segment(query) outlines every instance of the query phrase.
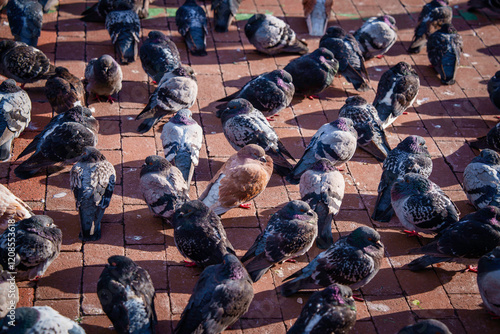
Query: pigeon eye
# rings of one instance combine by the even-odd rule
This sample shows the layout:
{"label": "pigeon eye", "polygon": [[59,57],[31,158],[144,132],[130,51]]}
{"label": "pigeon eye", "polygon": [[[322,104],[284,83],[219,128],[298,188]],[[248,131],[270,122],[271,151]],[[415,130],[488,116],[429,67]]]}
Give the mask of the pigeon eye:
{"label": "pigeon eye", "polygon": [[368,240],[369,241],[373,241],[373,238],[369,237]]}

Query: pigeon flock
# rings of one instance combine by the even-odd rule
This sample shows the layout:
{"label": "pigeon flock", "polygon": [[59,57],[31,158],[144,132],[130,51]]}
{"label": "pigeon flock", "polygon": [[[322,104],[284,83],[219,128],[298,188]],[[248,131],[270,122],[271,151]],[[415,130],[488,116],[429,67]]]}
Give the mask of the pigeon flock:
{"label": "pigeon flock", "polygon": [[[408,252],[421,255],[406,263],[390,262],[394,268],[418,272],[445,262],[469,263],[465,270],[477,273],[477,286],[486,311],[500,318],[500,123],[469,144],[477,154],[463,171],[462,190],[475,211],[463,216],[454,201],[441,189],[440,180],[430,181],[434,163],[424,137],[412,133],[392,148],[386,132],[416,102],[421,85],[419,72],[403,60],[382,72],[376,90],[368,72],[372,59],[382,59],[399,38],[396,18],[388,14],[370,18],[350,32],[331,22],[333,0],[303,0],[304,24],[319,44],[314,51],[286,22],[267,11],[248,17],[242,32],[255,49],[254,55],[263,59],[283,53],[298,55],[279,69],[254,75],[235,92],[215,101],[212,113],[230,147],[237,151],[218,165],[211,164],[213,178],[199,184],[197,169],[204,151],[206,124],[202,127],[193,116],[199,92],[212,89],[199,83],[194,68],[183,62],[175,42],[159,30],[141,31],[142,21],[150,15],[150,0],[101,0],[81,12],[81,21],[100,25],[108,31],[113,55],[103,54],[88,61],[82,79],[73,74],[71,68],[54,65],[44,52],[37,48],[45,14],[59,4],[57,0],[8,0],[3,2],[13,40],[0,40],[0,75],[6,78],[0,85],[0,158],[21,182],[40,175],[49,184],[50,174],[59,173],[73,194],[80,227],[78,237],[84,245],[99,241],[108,232],[101,224],[121,176],[103,152],[96,149],[101,121],[91,104],[116,102],[131,64],[139,60],[152,85],[151,94],[135,118],[142,121],[135,134],[158,133],[164,156],[150,154],[140,168],[134,169],[137,190],[152,214],[173,231],[173,243],[198,278],[179,320],[172,324],[173,333],[220,333],[232,327],[248,311],[259,291],[254,284],[267,274],[306,254],[311,262],[286,277],[281,274],[277,291],[281,299],[310,292],[295,322],[287,327],[290,334],[348,333],[356,325],[358,290],[371,282],[387,264],[383,226],[392,220],[420,246]],[[71,223],[39,213],[18,197],[24,194],[0,184],[0,333],[85,333],[80,319],[68,319],[49,306],[16,307],[21,297],[16,282],[43,282],[47,270],[58,271],[52,263],[60,256],[64,236],[60,226]],[[164,333],[158,329],[160,313],[155,307],[156,292],[149,272],[123,254],[105,254],[107,261],[93,290],[117,333]],[[448,0],[432,0],[422,7],[407,53],[418,54],[426,48],[429,68],[442,85],[456,85],[464,43],[454,24],[453,10]],[[272,125],[281,112],[301,99],[317,99],[341,74],[350,90],[336,118],[311,130],[314,134],[297,161]],[[338,234],[335,218],[341,211],[347,185],[342,172],[359,148],[381,163],[383,169],[371,215],[374,225],[353,227]],[[196,0],[187,0],[175,11],[175,25],[191,56],[203,57],[212,52],[212,35],[232,30],[243,0],[211,0],[212,17]],[[232,244],[224,225],[224,214],[237,208],[246,208],[272,184],[273,174],[289,187],[295,187],[295,198],[275,208],[264,226],[259,218],[260,235],[240,253],[241,245]],[[53,115],[36,136],[22,137],[28,144],[16,147],[39,101],[32,101],[25,85],[45,80],[45,94]],[[445,324],[435,319],[421,319],[415,323],[396,323],[399,333],[452,333]],[[500,111],[500,71],[492,74],[483,95]],[[500,11],[498,0],[469,0],[469,9]]]}

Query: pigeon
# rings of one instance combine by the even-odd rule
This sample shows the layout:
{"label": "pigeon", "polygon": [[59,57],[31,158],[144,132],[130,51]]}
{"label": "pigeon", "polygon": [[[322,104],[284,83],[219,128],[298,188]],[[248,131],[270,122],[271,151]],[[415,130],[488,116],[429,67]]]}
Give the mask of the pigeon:
{"label": "pigeon", "polygon": [[432,171],[432,160],[427,148],[424,138],[417,136],[408,136],[393,149],[388,155],[383,164],[383,171],[380,182],[378,186],[378,195],[374,211],[372,215],[372,219],[382,222],[389,222],[394,212],[391,203],[391,193],[392,187],[398,178],[402,178],[406,173],[417,173],[428,178]]}
{"label": "pigeon", "polygon": [[43,9],[41,4],[36,0],[10,0],[6,7],[8,20],[11,32],[15,40],[21,42],[25,43],[30,46],[36,47],[38,43],[38,39],[41,33],[43,21]]}
{"label": "pigeon", "polygon": [[274,164],[274,170],[279,174],[283,176],[287,175],[292,170],[292,165],[288,162],[286,157],[293,159],[293,157],[288,151],[280,140],[277,134],[261,112],[253,107],[250,102],[241,98],[231,100],[224,109],[217,110],[217,117],[221,118],[224,135],[228,141],[235,150],[239,150],[246,145],[251,144],[260,145],[273,160]]}
{"label": "pigeon", "polygon": [[284,207],[274,214],[270,218],[265,229],[259,235],[251,247],[241,259],[242,263],[251,260],[245,267],[253,281],[257,282],[273,265],[303,255],[311,248],[318,233],[318,216],[307,203],[299,200],[294,200],[287,203]]}
{"label": "pigeon", "polygon": [[139,49],[139,55],[143,69],[154,81],[156,83],[158,83],[166,72],[169,72],[181,65],[180,55],[175,43],[166,36],[161,31],[150,31],[147,38]]}
{"label": "pigeon", "polygon": [[111,321],[115,329],[119,333],[155,333],[155,326],[157,322],[157,318],[154,305],[155,293],[155,289],[149,273],[129,258],[124,256],[115,255],[108,258],[108,263],[103,270],[97,283],[97,294],[103,310]]}
{"label": "pigeon", "polygon": [[214,24],[216,32],[227,32],[237,12],[242,0],[212,0],[212,10],[214,13]]}
{"label": "pigeon", "polygon": [[424,46],[427,38],[433,33],[441,28],[445,24],[451,24],[453,13],[452,9],[449,5],[449,0],[432,0],[432,1],[424,5],[418,19],[418,24],[415,30],[411,45],[408,50],[409,53],[419,53]]}
{"label": "pigeon", "polygon": [[338,166],[350,160],[355,153],[357,141],[357,134],[354,128],[352,119],[340,117],[337,120],[323,125],[314,135],[306,148],[300,160],[294,167],[291,173],[287,175],[286,179],[293,184],[299,184],[301,175],[312,167],[316,161],[322,158],[326,158],[332,162],[334,166]]}
{"label": "pigeon", "polygon": [[271,177],[273,169],[273,159],[267,155],[262,147],[254,144],[249,144],[230,157],[218,171],[214,176],[205,190],[199,198],[219,216],[231,209],[240,206],[256,197],[264,191]]}
{"label": "pigeon", "polygon": [[252,281],[244,267],[235,255],[229,253],[224,256],[223,262],[219,264],[207,267],[201,274],[187,305],[182,314],[179,322],[174,330],[174,334],[189,333],[220,333],[233,324],[247,311],[254,296]]}
{"label": "pigeon", "polygon": [[495,12],[500,13],[500,4],[498,1],[494,0],[469,0],[467,4],[469,8],[469,11],[477,10],[480,9],[487,8]]}
{"label": "pigeon", "polygon": [[400,62],[382,74],[381,78],[378,84],[377,90],[373,105],[376,108],[384,129],[394,122],[396,118],[403,114],[407,108],[411,107],[417,96],[419,90],[420,84],[419,76],[412,66],[405,62]]}
{"label": "pigeon", "polygon": [[292,76],[295,89],[295,94],[310,97],[323,91],[331,85],[339,68],[339,63],[331,52],[325,48],[319,48],[309,54],[307,54],[293,60],[283,68]]}
{"label": "pigeon", "polygon": [[364,59],[360,48],[358,42],[353,35],[349,34],[342,28],[338,26],[328,27],[325,35],[321,38],[319,46],[328,49],[339,63],[339,73],[343,75],[348,82],[352,83],[355,89],[362,92],[367,91],[371,88],[366,81],[370,81],[368,73],[364,64]]}
{"label": "pigeon", "polygon": [[[62,233],[49,216],[41,215],[35,215],[16,223],[0,236],[0,264],[7,270],[11,272],[17,272],[16,276],[16,280],[39,280],[53,261],[59,256],[62,239]],[[12,235],[15,235],[15,250],[12,249]],[[10,262],[14,256],[14,263]]]}
{"label": "pigeon", "polygon": [[476,209],[480,209],[490,205],[493,206],[500,207],[500,155],[496,152],[490,149],[486,149],[481,151],[480,155],[474,158],[469,165],[465,168],[463,176],[463,187],[469,201],[473,204]]}
{"label": "pigeon", "polygon": [[372,280],[373,277],[378,273],[384,253],[384,246],[381,242],[379,233],[371,228],[366,226],[362,226],[353,231],[347,236],[342,237],[325,251],[316,256],[308,265],[285,279],[286,282],[281,286],[281,295],[287,297],[303,289],[313,289],[323,287],[327,287],[335,283],[348,285],[354,290],[362,287]]}
{"label": "pigeon", "polygon": [[48,78],[45,85],[45,94],[54,112],[58,114],[62,113],[77,105],[85,105],[85,88],[81,80],[77,77],[69,72],[67,68],[59,66],[55,68],[55,74]]}
{"label": "pigeon", "polygon": [[[5,334],[32,333],[85,334],[84,329],[74,321],[64,316],[49,306],[35,306],[33,307],[24,307],[16,308],[13,313],[0,320],[0,331]],[[13,317],[16,321],[11,321]]]}
{"label": "pigeon", "polygon": [[11,192],[8,188],[1,184],[0,185],[0,231],[3,231],[7,229],[9,222],[15,222],[31,217],[33,213],[30,207],[23,201]]}
{"label": "pigeon", "polygon": [[494,127],[490,129],[486,136],[481,137],[477,138],[477,140],[470,142],[470,146],[478,150],[489,148],[498,152],[500,152],[500,123],[497,123]]}
{"label": "pigeon", "polygon": [[455,78],[456,72],[460,64],[460,57],[462,52],[463,42],[462,38],[451,24],[444,24],[441,29],[429,36],[427,43],[427,49],[429,61],[439,75],[442,83],[446,85],[453,85],[455,82]]}
{"label": "pigeon", "polygon": [[126,64],[134,62],[137,58],[138,52],[138,45],[140,41],[141,27],[139,17],[136,12],[131,9],[126,9],[119,6],[117,10],[110,12],[106,17],[105,25],[111,38],[111,41],[114,45],[116,53],[122,64]]}
{"label": "pigeon", "polygon": [[294,325],[290,328],[287,334],[299,334],[308,333],[312,334],[329,333],[347,333],[355,326],[357,312],[355,302],[350,288],[344,285],[338,284],[333,284],[327,288],[312,294],[307,301]]}
{"label": "pigeon", "polygon": [[270,14],[254,14],[247,22],[245,26],[245,34],[250,42],[259,52],[270,55],[275,55],[281,53],[292,53],[305,54],[309,52],[307,45],[305,42],[297,38],[296,33],[282,20]]}
{"label": "pigeon", "polygon": [[415,324],[406,326],[399,331],[398,334],[452,334],[446,325],[440,321],[433,319],[424,319],[419,321]]}
{"label": "pigeon", "polygon": [[194,261],[188,265],[197,265],[204,268],[211,265],[222,263],[225,255],[229,253],[235,254],[234,249],[227,237],[226,233],[219,217],[202,202],[198,200],[194,200],[185,203],[176,210],[171,221],[174,228],[174,240],[177,247],[182,255]]}
{"label": "pigeon", "polygon": [[494,249],[490,252],[481,257],[478,263],[478,271],[477,282],[479,290],[484,306],[491,312],[497,316],[500,316],[500,246]]}
{"label": "pigeon", "polygon": [[[238,98],[242,98],[247,100],[252,104],[254,108],[262,112],[267,118],[277,114],[291,103],[295,91],[295,87],[292,81],[292,75],[282,69],[264,73],[253,79],[247,83],[238,91],[224,98],[217,100],[218,102],[223,101],[229,101]],[[228,107],[226,103],[217,107],[219,109]]]}
{"label": "pigeon", "polygon": [[88,8],[80,15],[83,15],[82,20],[88,22],[105,22],[107,15],[111,12],[117,10],[120,6],[127,5],[137,13],[140,19],[148,18],[149,12],[149,8],[150,0],[99,0],[99,2]]}
{"label": "pigeon", "polygon": [[373,155],[378,161],[383,162],[391,150],[387,140],[386,133],[382,127],[382,123],[374,106],[366,101],[363,97],[357,95],[346,98],[345,105],[339,110],[339,117],[349,118],[353,121],[358,137],[356,146]]}
{"label": "pigeon", "polygon": [[3,161],[10,160],[13,140],[18,137],[25,129],[31,121],[31,110],[32,108],[31,101],[27,93],[22,89],[17,86],[15,81],[11,79],[6,79],[0,86],[0,160]]}
{"label": "pigeon", "polygon": [[101,235],[101,220],[107,207],[109,206],[115,185],[116,181],[116,172],[113,166],[100,151],[93,147],[86,147],[78,162],[72,168],[70,174],[70,186],[75,198],[76,203],[76,207],[79,212],[81,228],[79,238],[84,241],[95,241],[100,239]]}
{"label": "pigeon", "polygon": [[0,264],[0,318],[5,317],[10,311],[14,309],[19,301],[19,291],[15,281],[15,276],[11,274],[8,270],[4,270]]}
{"label": "pigeon", "polygon": [[494,104],[496,108],[500,110],[500,71],[497,71],[495,74],[488,82],[487,88],[491,102]]}
{"label": "pigeon", "polygon": [[[55,67],[50,62],[49,58],[41,51],[36,48],[23,43],[9,40],[0,41],[0,74],[21,83],[21,88],[24,88],[25,83],[32,83],[41,80],[46,79],[54,74]],[[30,66],[22,66],[22,64],[30,64]]]}
{"label": "pigeon", "polygon": [[112,103],[116,100],[110,96],[119,92],[122,88],[122,84],[123,74],[120,65],[109,55],[105,54],[98,58],[91,59],[85,69],[86,90],[90,93],[94,93],[98,101],[100,101],[100,96],[106,96],[109,103]]}
{"label": "pigeon", "polygon": [[319,249],[326,249],[333,244],[332,226],[333,218],[339,211],[344,196],[345,186],[345,181],[343,176],[329,159],[321,158],[313,164],[311,168],[303,173],[300,179],[299,189],[302,200],[310,205],[316,213],[318,217],[318,235],[316,242]]}
{"label": "pigeon", "polygon": [[168,222],[177,208],[185,202],[189,200],[188,187],[180,170],[171,164],[166,158],[154,155],[146,157],[145,164],[141,167],[140,178],[140,188],[146,202],[150,210],[155,216],[165,218]]}
{"label": "pigeon", "polygon": [[376,57],[381,57],[393,46],[397,39],[397,33],[396,20],[391,15],[382,15],[384,16],[373,17],[369,18],[354,34],[354,36],[358,42],[364,58],[366,60]]}
{"label": "pigeon", "polygon": [[459,221],[443,231],[430,243],[420,248],[411,250],[410,253],[428,254],[409,262],[408,266],[410,270],[415,271],[421,270],[432,264],[451,261],[461,258],[479,258],[500,245],[500,208],[489,206],[465,216]]}
{"label": "pigeon", "polygon": [[202,144],[203,136],[203,131],[200,125],[192,118],[192,112],[188,109],[181,109],[164,125],[161,135],[161,139],[166,159],[174,164],[181,172],[189,189],[195,168],[198,164],[199,160],[199,155]]}
{"label": "pigeon", "polygon": [[333,4],[333,0],[302,0],[304,15],[310,36],[320,36],[324,35],[327,27],[328,21],[330,17],[332,9]]}
{"label": "pigeon", "polygon": [[206,47],[206,35],[208,34],[206,13],[204,9],[196,3],[196,0],[186,0],[184,4],[176,11],[176,24],[179,32],[184,38],[188,49],[193,56],[207,56]]}
{"label": "pigeon", "polygon": [[136,130],[140,133],[144,133],[150,130],[160,119],[166,115],[174,114],[181,109],[190,108],[196,101],[198,90],[197,81],[193,69],[188,66],[181,66],[165,74],[162,78],[153,94],[150,97],[147,105],[135,119],[145,119]]}
{"label": "pigeon", "polygon": [[391,204],[402,225],[408,229],[407,232],[413,235],[417,235],[416,231],[439,233],[459,220],[459,210],[453,202],[441,189],[438,185],[419,174],[415,173],[407,173],[393,184],[391,192]]}

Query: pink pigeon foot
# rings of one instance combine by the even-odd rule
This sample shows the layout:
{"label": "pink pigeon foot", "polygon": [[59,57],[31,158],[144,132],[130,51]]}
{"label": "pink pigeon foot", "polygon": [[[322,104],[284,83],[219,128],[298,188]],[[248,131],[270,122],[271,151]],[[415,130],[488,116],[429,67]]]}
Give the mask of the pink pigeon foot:
{"label": "pink pigeon foot", "polygon": [[403,232],[408,234],[408,237],[414,237],[412,236],[420,237],[419,233],[413,230],[414,231],[404,230],[405,231]]}
{"label": "pink pigeon foot", "polygon": [[116,101],[118,100],[112,97],[113,96],[108,96],[107,101],[111,104],[112,104]]}
{"label": "pink pigeon foot", "polygon": [[251,203],[247,203],[245,204],[240,204],[239,207],[245,209],[250,209],[251,207]]}
{"label": "pink pigeon foot", "polygon": [[196,265],[196,263],[194,262],[189,261],[185,260],[184,259],[185,267],[195,267]]}
{"label": "pink pigeon foot", "polygon": [[468,265],[466,269],[465,268],[465,272],[470,272],[477,273],[478,271],[477,265],[476,267],[471,265]]}
{"label": "pink pigeon foot", "polygon": [[377,59],[381,59],[385,56],[381,55],[377,55],[376,57]]}

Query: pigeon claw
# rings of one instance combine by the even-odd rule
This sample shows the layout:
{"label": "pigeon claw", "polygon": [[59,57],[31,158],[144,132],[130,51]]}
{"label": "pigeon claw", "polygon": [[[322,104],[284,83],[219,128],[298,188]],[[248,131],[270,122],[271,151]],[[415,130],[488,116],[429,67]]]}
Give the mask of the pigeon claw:
{"label": "pigeon claw", "polygon": [[198,265],[194,262],[192,262],[190,261],[184,260],[185,266],[186,267],[194,267]]}
{"label": "pigeon claw", "polygon": [[274,121],[274,119],[275,121],[274,116],[269,116],[271,117],[266,117],[266,120],[269,121]]}
{"label": "pigeon claw", "polygon": [[298,262],[294,259],[292,258],[285,260],[285,262],[294,263]]}
{"label": "pigeon claw", "polygon": [[409,113],[407,112],[403,112],[403,115],[407,115]]}
{"label": "pigeon claw", "polygon": [[407,230],[403,230],[405,231],[403,232],[408,234],[408,237],[414,237],[412,236],[420,237],[419,233],[414,230],[413,231]]}
{"label": "pigeon claw", "polygon": [[31,281],[39,281],[41,277],[42,276],[38,275]]}
{"label": "pigeon claw", "polygon": [[320,97],[316,95],[310,95],[305,97],[309,98],[307,99],[314,100],[314,98],[318,99]]}
{"label": "pigeon claw", "polygon": [[240,203],[239,208],[247,209],[250,209],[251,207],[251,203],[247,203],[243,204],[241,204]]}
{"label": "pigeon claw", "polygon": [[377,59],[381,59],[385,56],[381,55],[377,55],[376,57]]}
{"label": "pigeon claw", "polygon": [[112,104],[116,101],[118,100],[112,97],[113,96],[109,96],[108,95],[107,100],[110,104]]}
{"label": "pigeon claw", "polygon": [[469,272],[478,273],[478,269],[476,265],[476,267],[471,265],[468,265],[466,269],[465,268],[465,272]]}

